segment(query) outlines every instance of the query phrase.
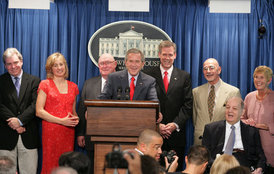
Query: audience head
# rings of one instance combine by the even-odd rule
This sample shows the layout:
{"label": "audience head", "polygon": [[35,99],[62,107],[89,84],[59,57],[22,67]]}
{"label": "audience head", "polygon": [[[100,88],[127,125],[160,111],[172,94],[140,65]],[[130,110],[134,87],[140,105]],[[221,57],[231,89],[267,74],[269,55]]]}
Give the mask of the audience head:
{"label": "audience head", "polygon": [[261,90],[268,88],[270,83],[271,83],[273,75],[273,73],[272,69],[266,66],[258,66],[255,70],[253,74],[254,81],[254,85],[258,90],[263,89]]}
{"label": "audience head", "polygon": [[234,156],[225,154],[222,155],[216,158],[212,165],[211,169],[210,170],[210,174],[224,174],[228,171],[227,170],[237,166],[240,166],[239,162],[237,160]]}
{"label": "audience head", "polygon": [[185,158],[186,166],[186,170],[191,170],[191,168],[195,168],[195,171],[200,174],[204,173],[204,172],[206,169],[208,162],[210,158],[210,154],[208,150],[205,146],[199,145],[193,145],[189,150],[188,154]]}
{"label": "audience head", "polygon": [[152,157],[148,155],[142,155],[141,158],[141,164],[142,174],[159,174],[161,170],[161,167],[159,163]]}
{"label": "audience head", "polygon": [[176,58],[176,44],[168,40],[164,40],[166,41],[162,41],[159,45],[158,51],[158,55],[160,59],[161,65],[165,70],[168,70],[173,65],[174,61]]}
{"label": "audience head", "polygon": [[203,73],[205,78],[208,82],[209,83],[212,85],[216,84],[218,82],[220,78],[221,68],[219,65],[218,61],[216,59],[212,58],[208,58],[203,64]]}
{"label": "audience head", "polygon": [[187,154],[186,159],[187,163],[192,164],[194,164],[198,166],[198,165],[207,164],[209,160],[210,156],[210,154],[208,150],[205,146],[201,145],[196,145],[192,146],[189,150],[188,155]]}
{"label": "audience head", "polygon": [[251,173],[250,169],[244,166],[239,166],[232,168],[228,170],[225,174],[251,174]]}
{"label": "audience head", "polygon": [[141,132],[138,138],[137,145],[138,150],[140,150],[143,154],[148,155],[152,157],[158,161],[159,161],[161,153],[162,153],[161,147],[163,143],[163,140],[160,134],[154,130],[146,129],[145,130]]}
{"label": "audience head", "polygon": [[57,52],[52,54],[48,57],[48,58],[46,62],[46,68],[47,78],[52,79],[55,77],[61,77],[59,76],[66,78],[64,79],[68,78],[69,73],[68,68],[68,66],[65,58],[61,53]]}
{"label": "audience head", "polygon": [[225,114],[226,120],[229,124],[233,125],[239,121],[241,116],[243,112],[244,107],[244,103],[242,99],[239,97],[231,97],[231,99],[230,97],[226,103],[226,107]]}
{"label": "audience head", "polygon": [[51,174],[77,174],[77,171],[70,167],[58,167],[52,171]]}
{"label": "audience head", "polygon": [[15,48],[7,48],[3,54],[3,61],[6,69],[10,75],[15,76],[19,76],[21,74],[23,63],[23,58],[20,52]]}
{"label": "audience head", "polygon": [[133,48],[127,51],[125,58],[125,65],[127,69],[131,76],[135,76],[140,72],[144,65],[145,61],[144,55],[143,54],[139,49]]}
{"label": "audience head", "polygon": [[15,174],[16,168],[15,163],[7,156],[0,156],[0,174]]}
{"label": "audience head", "polygon": [[110,73],[114,72],[117,65],[117,63],[112,55],[108,53],[105,53],[101,55],[98,61],[98,65],[101,76],[105,79],[107,79],[107,77]]}
{"label": "audience head", "polygon": [[59,166],[71,167],[72,168],[76,170],[78,174],[88,174],[91,169],[90,170],[91,164],[91,163],[88,157],[84,153],[78,152],[66,152],[62,154],[59,159]]}

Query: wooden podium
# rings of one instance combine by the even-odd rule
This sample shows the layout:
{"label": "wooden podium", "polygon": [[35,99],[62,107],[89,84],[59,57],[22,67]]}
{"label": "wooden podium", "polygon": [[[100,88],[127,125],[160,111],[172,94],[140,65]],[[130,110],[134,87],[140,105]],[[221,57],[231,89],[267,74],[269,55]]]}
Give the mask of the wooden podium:
{"label": "wooden podium", "polygon": [[[91,141],[93,141],[95,146],[94,149],[94,174],[103,174],[104,165],[105,161],[105,156],[107,153],[112,151],[112,147],[114,143],[120,143],[122,150],[136,147],[137,138],[142,130],[147,129],[151,129],[156,130],[156,121],[158,117],[159,113],[159,103],[154,101],[139,101],[117,100],[87,100],[84,102],[87,107],[87,127],[86,134],[91,136]],[[106,169],[105,172],[106,173],[114,174],[112,169]]]}

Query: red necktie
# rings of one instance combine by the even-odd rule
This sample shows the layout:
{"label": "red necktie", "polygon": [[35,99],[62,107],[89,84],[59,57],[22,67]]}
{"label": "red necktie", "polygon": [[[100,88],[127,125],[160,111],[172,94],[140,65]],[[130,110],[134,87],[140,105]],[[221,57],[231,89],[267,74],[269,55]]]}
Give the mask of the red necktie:
{"label": "red necktie", "polygon": [[166,71],[165,70],[164,75],[165,73],[163,81],[165,89],[166,93],[167,92],[169,83],[168,80],[168,72]]}
{"label": "red necktie", "polygon": [[134,77],[131,78],[130,89],[130,100],[134,99],[133,98],[135,87],[134,83],[135,79]]}

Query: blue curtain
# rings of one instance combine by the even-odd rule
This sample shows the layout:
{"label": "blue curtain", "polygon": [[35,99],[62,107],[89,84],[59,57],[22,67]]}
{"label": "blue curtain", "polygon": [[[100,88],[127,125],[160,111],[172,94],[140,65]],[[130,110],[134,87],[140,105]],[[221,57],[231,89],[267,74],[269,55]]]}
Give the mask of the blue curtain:
{"label": "blue curtain", "polygon": [[[251,0],[251,14],[245,14],[209,13],[208,0],[150,0],[150,12],[108,12],[108,0],[55,0],[55,3],[51,3],[50,10],[42,10],[8,9],[8,0],[0,0],[0,53],[2,54],[7,47],[15,47],[22,53],[24,60],[23,68],[25,72],[38,76],[42,79],[46,78],[45,65],[47,57],[51,54],[57,51],[61,52],[66,58],[69,65],[70,75],[68,79],[78,84],[80,90],[85,80],[99,74],[98,68],[92,63],[88,55],[87,46],[89,39],[96,30],[103,26],[112,22],[123,20],[137,20],[147,22],[155,25],[164,30],[178,46],[177,57],[175,61],[175,66],[190,73],[192,77],[193,88],[206,82],[202,73],[202,63],[206,58],[213,57],[218,60],[222,68],[221,78],[225,81],[240,88],[243,98],[249,92],[255,90],[253,83],[252,76],[254,69],[259,65],[267,65],[273,69],[274,47],[274,4],[273,0]],[[187,148],[192,144],[193,136],[193,129],[191,119],[187,124],[187,137],[188,141]],[[262,39],[258,39],[258,29],[260,18],[267,30]],[[2,61],[0,63],[0,74],[5,72],[4,65]],[[273,89],[273,82],[270,87]]]}

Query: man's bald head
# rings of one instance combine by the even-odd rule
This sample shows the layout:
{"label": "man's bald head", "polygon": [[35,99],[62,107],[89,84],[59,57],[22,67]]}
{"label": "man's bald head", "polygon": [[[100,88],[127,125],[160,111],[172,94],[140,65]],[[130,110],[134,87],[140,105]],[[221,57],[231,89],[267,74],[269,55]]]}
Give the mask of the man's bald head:
{"label": "man's bald head", "polygon": [[149,129],[145,129],[145,130],[141,132],[138,138],[137,145],[137,149],[141,151],[143,154],[148,155],[158,160],[160,159],[160,155],[162,152],[161,147],[163,143],[163,140],[160,134],[157,132],[153,130]]}
{"label": "man's bald head", "polygon": [[205,78],[208,82],[209,83],[212,85],[216,84],[218,82],[220,78],[221,68],[219,65],[218,61],[216,59],[212,58],[208,58],[203,64],[203,73]]}

